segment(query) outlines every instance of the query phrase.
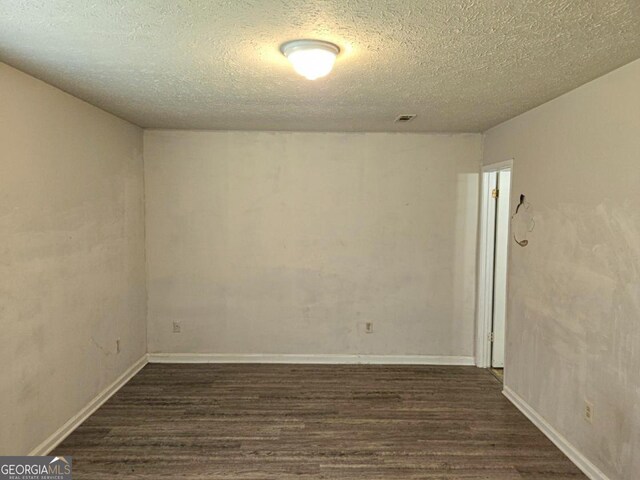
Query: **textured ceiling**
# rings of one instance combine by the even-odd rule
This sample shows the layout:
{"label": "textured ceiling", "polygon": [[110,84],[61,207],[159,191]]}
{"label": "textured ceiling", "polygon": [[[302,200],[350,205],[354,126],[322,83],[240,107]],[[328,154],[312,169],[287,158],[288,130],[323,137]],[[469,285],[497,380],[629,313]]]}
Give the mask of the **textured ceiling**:
{"label": "textured ceiling", "polygon": [[[0,59],[104,109],[147,128],[357,131],[482,131],[622,65],[640,57],[640,0],[228,0],[117,0],[105,1],[69,0],[0,0]],[[295,74],[277,48],[283,41],[307,37],[330,40],[343,49],[331,76],[311,82]],[[394,124],[393,119],[400,113],[418,113],[418,117],[408,124]]]}

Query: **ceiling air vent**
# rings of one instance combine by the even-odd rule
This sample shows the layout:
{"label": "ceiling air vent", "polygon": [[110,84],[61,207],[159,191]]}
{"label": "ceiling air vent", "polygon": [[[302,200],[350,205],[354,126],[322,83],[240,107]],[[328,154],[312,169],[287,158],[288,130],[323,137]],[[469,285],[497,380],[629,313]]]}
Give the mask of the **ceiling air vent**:
{"label": "ceiling air vent", "polygon": [[412,121],[416,116],[416,114],[402,114],[404,115],[399,115],[395,120],[396,123],[406,123]]}

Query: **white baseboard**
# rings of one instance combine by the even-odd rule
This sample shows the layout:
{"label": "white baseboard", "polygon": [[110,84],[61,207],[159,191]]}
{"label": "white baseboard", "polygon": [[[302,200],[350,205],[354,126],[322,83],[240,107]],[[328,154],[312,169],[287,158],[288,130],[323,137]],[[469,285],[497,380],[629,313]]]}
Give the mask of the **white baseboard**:
{"label": "white baseboard", "polygon": [[30,456],[37,456],[46,455],[56,447],[70,434],[101,406],[134,376],[147,364],[147,355],[145,354],[111,384],[90,401],[84,408],[70,419],[55,432],[28,454]]}
{"label": "white baseboard", "polygon": [[151,363],[263,363],[300,364],[378,364],[401,365],[475,365],[473,356],[438,356],[416,355],[317,355],[291,354],[201,354],[179,353],[150,353],[147,360]]}
{"label": "white baseboard", "polygon": [[610,480],[607,476],[574,447],[567,439],[556,430],[522,398],[507,386],[504,386],[503,393],[524,415],[556,445],[584,474],[592,480]]}

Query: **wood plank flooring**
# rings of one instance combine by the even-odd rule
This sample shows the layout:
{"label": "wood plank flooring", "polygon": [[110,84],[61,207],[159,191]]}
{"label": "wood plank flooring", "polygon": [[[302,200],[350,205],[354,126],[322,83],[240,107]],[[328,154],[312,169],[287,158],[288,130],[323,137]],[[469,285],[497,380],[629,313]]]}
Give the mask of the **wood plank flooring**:
{"label": "wood plank flooring", "polygon": [[149,364],[59,446],[52,455],[73,455],[74,480],[129,479],[340,479],[345,480],[438,479],[545,480],[586,478],[557,448],[502,396],[500,383],[486,370],[469,367],[338,365],[172,364]]}

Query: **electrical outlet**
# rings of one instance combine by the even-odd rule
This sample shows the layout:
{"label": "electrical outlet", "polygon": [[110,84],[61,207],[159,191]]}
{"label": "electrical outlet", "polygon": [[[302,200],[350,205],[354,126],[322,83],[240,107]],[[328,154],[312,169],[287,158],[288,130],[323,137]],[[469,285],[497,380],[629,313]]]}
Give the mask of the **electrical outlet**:
{"label": "electrical outlet", "polygon": [[119,338],[116,341],[116,353],[120,353],[121,349],[121,342]]}
{"label": "electrical outlet", "polygon": [[592,423],[593,420],[594,408],[593,404],[585,399],[584,404],[584,418],[587,422]]}
{"label": "electrical outlet", "polygon": [[181,323],[178,321],[174,321],[173,324],[173,333],[181,333]]}
{"label": "electrical outlet", "polygon": [[369,333],[367,334],[373,333],[373,323],[371,322],[366,322],[365,325],[365,333]]}

